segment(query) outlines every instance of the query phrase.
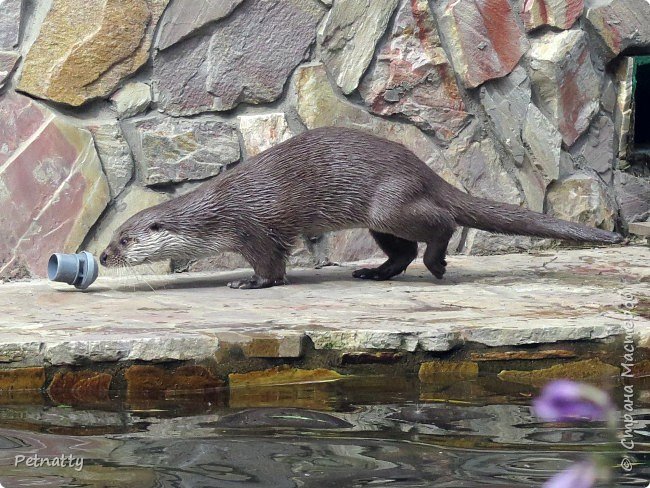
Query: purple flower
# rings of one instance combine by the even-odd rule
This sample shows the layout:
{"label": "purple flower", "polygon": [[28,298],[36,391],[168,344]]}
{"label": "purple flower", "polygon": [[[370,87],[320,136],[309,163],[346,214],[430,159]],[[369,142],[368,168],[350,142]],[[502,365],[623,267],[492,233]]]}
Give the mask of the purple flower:
{"label": "purple flower", "polygon": [[533,401],[534,414],[542,420],[551,422],[560,421],[583,420],[598,421],[611,419],[614,408],[607,394],[599,389],[589,385],[566,380],[558,380],[550,383],[545,386],[540,396]]}
{"label": "purple flower", "polygon": [[596,466],[590,462],[580,462],[557,474],[543,485],[543,488],[590,488],[594,487],[598,478],[598,471]]}

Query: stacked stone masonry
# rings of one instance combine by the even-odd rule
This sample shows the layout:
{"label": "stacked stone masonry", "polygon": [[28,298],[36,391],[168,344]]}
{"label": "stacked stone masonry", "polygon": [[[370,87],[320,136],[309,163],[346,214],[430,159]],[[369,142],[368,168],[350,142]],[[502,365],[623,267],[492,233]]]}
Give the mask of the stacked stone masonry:
{"label": "stacked stone masonry", "polygon": [[[449,182],[462,190],[603,228],[626,231],[628,224],[650,219],[649,163],[622,159],[632,154],[629,134],[633,125],[633,56],[650,54],[650,3],[646,0],[439,0],[232,0],[220,2],[205,0],[0,0],[0,280],[43,276],[48,255],[54,251],[98,250],[117,226],[138,209],[160,202],[228,169],[306,129],[331,125],[361,128],[406,145]],[[454,240],[452,252],[477,254],[547,245],[535,240],[472,231]],[[379,252],[365,231],[351,230],[329,237],[329,258],[342,261],[365,259]],[[298,263],[311,259],[303,249],[292,258]],[[228,260],[203,264],[203,268],[228,265]]]}

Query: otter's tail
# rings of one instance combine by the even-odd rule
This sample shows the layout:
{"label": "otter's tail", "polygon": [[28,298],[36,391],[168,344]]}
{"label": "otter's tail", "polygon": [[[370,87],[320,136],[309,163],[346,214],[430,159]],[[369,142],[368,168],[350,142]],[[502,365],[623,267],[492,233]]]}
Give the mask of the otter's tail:
{"label": "otter's tail", "polygon": [[458,224],[491,232],[505,234],[542,237],[584,242],[617,243],[621,242],[625,239],[620,234],[559,219],[512,205],[470,196],[459,191],[450,204],[453,216]]}

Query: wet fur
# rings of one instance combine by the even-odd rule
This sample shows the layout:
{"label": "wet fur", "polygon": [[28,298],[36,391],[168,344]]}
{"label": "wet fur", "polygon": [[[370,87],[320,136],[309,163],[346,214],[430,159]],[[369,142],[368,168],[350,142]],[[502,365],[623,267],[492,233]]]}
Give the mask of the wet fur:
{"label": "wet fur", "polygon": [[204,184],[190,193],[140,212],[123,224],[100,259],[107,265],[133,264],[170,258],[195,258],[228,250],[241,253],[251,264],[256,274],[250,279],[234,282],[230,286],[240,288],[260,288],[285,283],[286,259],[293,244],[300,235],[317,235],[323,232],[351,228],[368,228],[389,259],[379,267],[354,271],[356,278],[384,280],[403,272],[417,254],[417,242],[426,242],[424,264],[439,279],[445,274],[447,244],[458,224],[492,232],[544,237],[586,242],[616,243],[623,240],[619,234],[564,221],[515,206],[469,196],[447,183],[404,146],[361,131],[341,128],[322,128],[305,132],[258,155]]}

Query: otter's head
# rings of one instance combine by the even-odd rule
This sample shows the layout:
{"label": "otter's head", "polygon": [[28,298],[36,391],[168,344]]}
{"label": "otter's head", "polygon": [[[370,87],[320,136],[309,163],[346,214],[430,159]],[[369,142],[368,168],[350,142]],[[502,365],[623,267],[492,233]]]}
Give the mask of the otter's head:
{"label": "otter's head", "polygon": [[178,235],[177,230],[173,225],[160,219],[160,212],[153,207],[140,212],[129,219],[117,229],[110,243],[100,255],[100,263],[105,266],[112,267],[134,265],[176,257],[183,254],[182,250],[184,239]]}

